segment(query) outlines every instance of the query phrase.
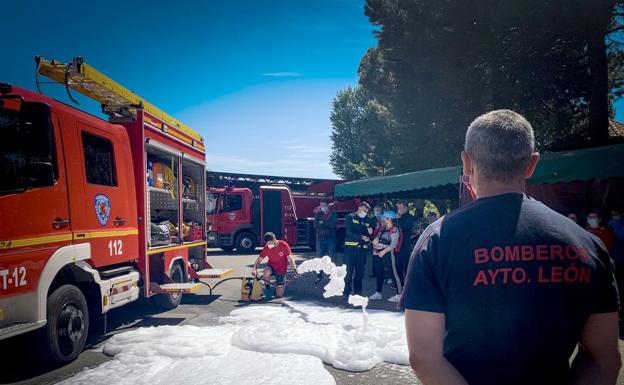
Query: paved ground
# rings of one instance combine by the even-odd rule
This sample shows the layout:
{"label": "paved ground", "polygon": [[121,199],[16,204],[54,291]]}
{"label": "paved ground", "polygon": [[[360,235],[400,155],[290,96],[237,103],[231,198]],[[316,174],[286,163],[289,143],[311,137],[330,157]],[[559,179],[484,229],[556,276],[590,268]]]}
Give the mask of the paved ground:
{"label": "paved ground", "polygon": [[[109,315],[109,333],[101,339],[90,342],[89,347],[72,363],[60,368],[47,368],[42,366],[32,358],[33,343],[27,336],[0,342],[0,350],[2,357],[2,367],[0,371],[0,384],[12,383],[27,384],[51,384],[70,377],[84,368],[95,366],[110,359],[100,351],[104,341],[113,334],[145,326],[192,324],[195,317],[202,315],[201,321],[218,323],[219,317],[229,314],[231,310],[249,304],[239,302],[240,294],[240,280],[233,280],[224,283],[217,288],[213,296],[208,295],[207,289],[198,295],[185,296],[181,305],[176,309],[163,313],[156,313],[148,301],[134,303],[122,308],[113,310]],[[352,373],[325,366],[336,378],[337,384],[389,384],[397,385],[408,384],[420,384],[412,373],[409,367],[387,364],[382,364],[367,372],[361,373]],[[318,300],[322,298],[322,285],[314,286],[314,274],[307,274],[287,286],[285,299],[308,300]],[[210,260],[214,267],[235,267],[234,276],[249,275],[255,256],[230,255],[216,250],[210,250]],[[373,301],[368,308],[395,311],[395,305],[385,301]],[[370,262],[366,270],[364,289],[365,294],[374,292],[374,280],[369,278]],[[306,248],[295,251],[295,257],[299,261],[312,256]],[[335,306],[344,306],[341,298],[331,298],[322,302]],[[280,306],[279,301],[274,300],[264,304],[268,306]],[[621,375],[618,384],[624,385],[624,375]],[[386,287],[385,298],[393,293]],[[621,340],[621,348],[624,353],[624,345]]]}

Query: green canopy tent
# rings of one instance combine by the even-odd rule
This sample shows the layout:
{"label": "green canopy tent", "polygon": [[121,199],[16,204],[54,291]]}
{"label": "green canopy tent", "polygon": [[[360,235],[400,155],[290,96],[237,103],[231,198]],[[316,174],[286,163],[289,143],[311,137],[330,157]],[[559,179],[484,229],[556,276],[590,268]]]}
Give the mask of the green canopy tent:
{"label": "green canopy tent", "polygon": [[533,176],[528,182],[530,184],[538,184],[564,182],[578,181],[601,180],[612,178],[624,178],[624,144],[614,145],[562,152],[547,153],[543,154]]}
{"label": "green canopy tent", "polygon": [[462,169],[458,166],[425,170],[396,175],[376,177],[349,182],[341,184],[335,186],[335,195],[337,198],[360,197],[379,197],[424,198],[457,199],[459,196],[459,182]]}
{"label": "green canopy tent", "polygon": [[537,167],[532,178],[528,179],[527,193],[532,197],[543,202],[555,210],[565,214],[574,213],[580,218],[587,214],[588,210],[595,208],[602,212],[603,218],[608,218],[610,208],[624,206],[624,144],[614,145],[570,151],[544,154]]}
{"label": "green canopy tent", "polygon": [[[529,190],[537,190],[533,185],[570,183],[575,182],[610,181],[615,182],[609,184],[609,191],[613,190],[613,186],[619,186],[619,179],[624,178],[624,144],[554,153],[544,153],[532,178],[528,180]],[[344,183],[335,186],[335,194],[336,198],[359,197],[419,198],[440,199],[457,199],[460,195],[460,186],[461,166],[449,167],[425,170],[396,175],[376,177]]]}

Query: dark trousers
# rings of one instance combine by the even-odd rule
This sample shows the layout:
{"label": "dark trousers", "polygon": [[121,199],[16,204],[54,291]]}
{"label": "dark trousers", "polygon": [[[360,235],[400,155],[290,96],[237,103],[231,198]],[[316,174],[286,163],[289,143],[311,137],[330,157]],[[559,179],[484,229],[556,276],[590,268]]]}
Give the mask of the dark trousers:
{"label": "dark trousers", "polygon": [[369,260],[371,261],[370,266],[370,274],[373,278],[376,274],[376,272],[374,262],[374,258],[375,258],[372,254],[372,248],[368,248],[366,251],[366,263],[367,265]]}
{"label": "dark trousers", "polygon": [[376,280],[376,292],[382,292],[382,290],[385,278],[385,271],[388,267],[389,260],[389,256],[387,253],[384,257],[380,257],[376,255],[372,255],[373,267]]}
{"label": "dark trousers", "polygon": [[335,251],[336,239],[318,239],[317,237],[316,244],[316,251],[318,257],[329,256],[335,263]]}
{"label": "dark trousers", "polygon": [[[316,249],[317,257],[329,256],[334,263],[336,263],[335,254],[336,239],[322,239],[316,238]],[[318,273],[318,277],[321,278],[324,276],[322,271]]]}
{"label": "dark trousers", "polygon": [[401,293],[401,288],[403,285],[403,279],[399,275],[398,267],[395,263],[399,260],[395,257],[393,260],[393,253],[386,253],[382,258],[373,254],[373,263],[375,271],[376,279],[376,292],[382,292],[383,285],[384,281],[384,270],[389,272],[391,276],[396,277],[393,280],[397,286],[397,293]]}
{"label": "dark trousers", "polygon": [[368,250],[357,246],[345,246],[344,251],[345,262],[347,267],[347,272],[345,280],[345,289],[344,294],[346,295],[350,294],[352,289],[355,294],[360,295],[362,294],[362,284],[366,259],[366,254]]}
{"label": "dark trousers", "polygon": [[411,254],[411,251],[409,247],[409,243],[403,246],[399,252],[396,257],[397,273],[402,285],[404,285],[408,270],[409,262]]}

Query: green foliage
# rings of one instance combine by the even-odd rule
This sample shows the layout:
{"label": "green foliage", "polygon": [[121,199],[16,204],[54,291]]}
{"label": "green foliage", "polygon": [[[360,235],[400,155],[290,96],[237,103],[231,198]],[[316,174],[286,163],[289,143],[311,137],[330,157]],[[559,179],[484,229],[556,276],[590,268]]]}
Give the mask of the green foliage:
{"label": "green foliage", "polygon": [[393,138],[395,129],[395,125],[390,112],[387,108],[375,100],[368,100],[365,105],[361,122],[360,121],[363,137],[365,138],[364,145],[364,154],[361,162],[357,167],[358,171],[363,175],[368,176],[381,176],[386,175],[391,172],[393,168],[391,159],[396,143]]}
{"label": "green foliage", "polygon": [[363,159],[365,151],[365,141],[362,135],[361,120],[363,115],[364,105],[364,100],[359,91],[348,86],[347,89],[339,91],[333,102],[333,106],[330,118],[333,127],[331,136],[332,142],[332,153],[330,159],[330,163],[335,173],[345,179],[358,179],[366,176],[358,171],[358,167]]}
{"label": "green foliage", "polygon": [[333,108],[330,118],[333,128],[331,137],[333,141],[330,162],[336,174],[346,179],[355,179],[388,174],[393,168],[389,157],[394,153],[393,149],[396,144],[393,139],[394,125],[390,111],[385,107],[375,100],[367,100],[363,95],[360,88],[348,88],[338,93],[333,102]]}
{"label": "green foliage", "polygon": [[[558,149],[604,144],[609,114],[613,114],[612,104],[624,91],[624,57],[620,40],[622,2],[614,0],[558,0],[546,2],[542,0],[453,0],[443,1],[409,0],[367,0],[365,11],[371,22],[379,27],[376,33],[378,44],[363,56],[359,70],[360,84],[358,88],[341,91],[336,98],[332,115],[334,150],[332,165],[338,175],[351,178],[397,173],[458,164],[466,128],[475,117],[492,109],[509,108],[524,114],[534,126],[539,149]],[[349,153],[348,147],[354,144],[345,133],[343,116],[347,97],[357,107],[357,114],[348,114],[349,132],[360,135],[355,153]]]}

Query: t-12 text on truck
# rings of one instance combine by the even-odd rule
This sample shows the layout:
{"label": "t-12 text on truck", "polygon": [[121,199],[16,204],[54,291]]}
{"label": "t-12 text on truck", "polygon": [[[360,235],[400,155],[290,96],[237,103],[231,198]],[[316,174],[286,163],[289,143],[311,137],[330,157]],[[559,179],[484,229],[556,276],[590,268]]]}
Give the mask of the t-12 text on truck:
{"label": "t-12 text on truck", "polygon": [[105,315],[111,309],[126,305],[142,296],[152,298],[155,305],[167,309],[178,306],[183,293],[190,293],[201,287],[200,278],[214,276],[215,272],[207,263],[206,254],[204,141],[199,134],[102,74],[77,57],[68,64],[37,58],[37,73],[66,85],[68,94],[74,90],[100,102],[103,110],[110,118],[106,121],[40,94],[7,84],[0,84],[0,129],[4,137],[0,144],[0,340],[28,332],[38,333],[45,358],[57,363],[72,361],[84,347],[89,331],[105,329]]}

